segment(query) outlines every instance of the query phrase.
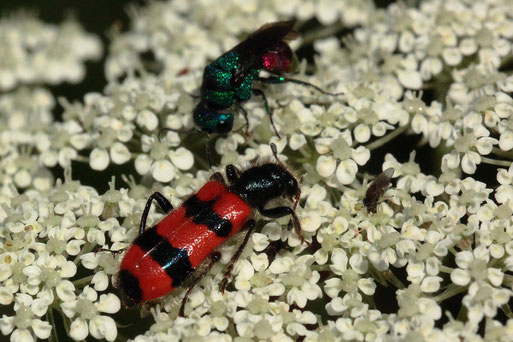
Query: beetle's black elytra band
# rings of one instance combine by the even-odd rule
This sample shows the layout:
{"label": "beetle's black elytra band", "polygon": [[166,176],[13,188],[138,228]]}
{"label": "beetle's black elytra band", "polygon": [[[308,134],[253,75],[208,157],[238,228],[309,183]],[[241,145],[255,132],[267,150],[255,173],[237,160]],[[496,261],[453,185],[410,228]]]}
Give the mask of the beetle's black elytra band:
{"label": "beetle's black elytra band", "polygon": [[140,235],[134,240],[133,244],[138,245],[142,250],[147,252],[158,245],[161,241],[165,240],[163,237],[158,234],[156,230],[157,230],[155,225],[154,227],[148,229],[144,232],[145,233]]}
{"label": "beetle's black elytra band", "polygon": [[157,227],[153,227],[146,231],[135,240],[134,244],[138,245],[141,249],[149,253],[153,260],[155,260],[166,272],[172,280],[172,286],[175,287],[179,286],[194,270],[190,262],[187,250],[180,248],[173,247],[168,240],[157,233]]}
{"label": "beetle's black elytra band", "polygon": [[124,303],[128,306],[133,306],[142,301],[142,291],[139,285],[139,281],[130,271],[126,270],[120,270],[119,275],[119,285],[121,289],[123,289],[124,293],[126,297]]}
{"label": "beetle's black elytra band", "polygon": [[232,229],[232,225],[230,221],[220,217],[213,209],[213,207],[217,200],[217,198],[210,201],[201,201],[194,195],[184,202],[183,205],[186,208],[185,217],[192,217],[192,221],[197,224],[206,225],[209,230],[214,231],[217,236],[222,237],[227,237],[230,233]]}

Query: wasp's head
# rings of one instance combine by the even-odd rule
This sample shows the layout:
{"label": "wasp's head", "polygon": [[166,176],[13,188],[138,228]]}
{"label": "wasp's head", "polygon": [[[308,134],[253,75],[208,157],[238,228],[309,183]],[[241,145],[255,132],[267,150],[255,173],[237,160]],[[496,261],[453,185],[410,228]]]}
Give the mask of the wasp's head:
{"label": "wasp's head", "polygon": [[262,65],[265,70],[270,72],[279,74],[284,73],[294,72],[297,67],[297,61],[295,56],[289,46],[284,41],[280,41],[276,46],[265,53],[262,57]]}
{"label": "wasp's head", "polygon": [[214,110],[207,108],[203,103],[199,103],[195,109],[193,114],[193,118],[196,125],[202,130],[208,133],[218,133],[222,134],[230,132],[232,130],[234,121],[234,115],[231,113],[220,113]]}

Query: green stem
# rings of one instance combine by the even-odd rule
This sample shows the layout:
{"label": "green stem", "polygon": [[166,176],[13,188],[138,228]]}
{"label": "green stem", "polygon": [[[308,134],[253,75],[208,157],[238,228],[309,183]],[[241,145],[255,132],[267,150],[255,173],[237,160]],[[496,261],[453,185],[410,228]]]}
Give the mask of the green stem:
{"label": "green stem", "polygon": [[128,338],[124,335],[119,333],[119,330],[116,338],[116,341],[124,342],[128,341]]}
{"label": "green stem", "polygon": [[75,160],[75,161],[85,163],[89,163],[89,159],[90,158],[79,155],[77,155],[76,159]]}
{"label": "green stem", "polygon": [[81,251],[75,258],[73,261],[76,265],[78,265],[80,261],[80,256],[84,255],[84,254],[88,253],[93,250],[95,245],[90,243],[83,246],[85,247],[81,250]]}
{"label": "green stem", "polygon": [[504,276],[503,285],[505,285],[507,287],[511,288],[511,287],[513,284],[513,276],[508,274],[505,274]]}
{"label": "green stem", "polygon": [[481,156],[481,159],[483,163],[491,164],[492,165],[508,167],[511,166],[512,162],[510,161],[501,160],[497,160]]}
{"label": "green stem", "polygon": [[493,147],[492,149],[492,153],[503,157],[508,158],[513,160],[513,152],[511,151],[504,151],[499,148]]}
{"label": "green stem", "polygon": [[439,268],[440,272],[447,273],[449,274],[452,273],[453,269],[449,267],[442,265]]}
{"label": "green stem", "polygon": [[501,310],[504,312],[507,317],[511,319],[512,317],[513,319],[513,313],[510,306],[508,304],[504,304],[506,305],[501,306]]}
{"label": "green stem", "polygon": [[72,282],[76,287],[79,287],[86,284],[89,284],[92,279],[93,279],[94,275],[90,275],[92,276],[83,277],[85,278],[78,279]]}
{"label": "green stem", "polygon": [[395,286],[399,289],[404,289],[405,287],[405,286],[401,281],[400,279],[396,277],[394,273],[391,270],[390,272],[391,276],[389,277],[387,281]]}
{"label": "green stem", "polygon": [[66,333],[69,338],[70,336],[70,332],[71,320],[61,311],[59,311],[62,318]]}
{"label": "green stem", "polygon": [[312,270],[319,271],[330,271],[331,269],[329,265],[312,265],[311,268]]}
{"label": "green stem", "polygon": [[410,125],[407,125],[400,127],[388,134],[373,142],[366,145],[365,147],[370,150],[372,150],[380,147],[392,140],[401,134],[405,131],[410,127]]}
{"label": "green stem", "polygon": [[466,286],[461,286],[453,284],[452,284],[448,286],[448,287],[444,292],[439,295],[434,297],[433,299],[438,303],[439,303],[460,293],[466,291],[468,287]]}
{"label": "green stem", "polygon": [[52,327],[51,333],[49,337],[49,342],[57,342],[59,341],[56,329],[55,321],[53,313],[53,308],[51,307],[49,307],[47,311],[46,315],[50,324]]}

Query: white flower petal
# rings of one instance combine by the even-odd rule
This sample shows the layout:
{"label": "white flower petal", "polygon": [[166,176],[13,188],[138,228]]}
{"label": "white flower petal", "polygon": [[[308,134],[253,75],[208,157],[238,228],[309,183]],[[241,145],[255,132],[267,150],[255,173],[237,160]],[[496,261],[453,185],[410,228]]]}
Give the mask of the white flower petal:
{"label": "white flower petal", "polygon": [[301,134],[294,133],[290,138],[289,143],[290,148],[295,151],[302,147],[307,142],[305,136]]}
{"label": "white flower petal", "polygon": [[152,165],[152,175],[154,179],[160,182],[165,183],[169,182],[175,177],[176,173],[176,169],[175,167],[170,161],[166,160],[159,160]]}
{"label": "white flower petal", "polygon": [[398,70],[397,72],[398,78],[400,82],[405,88],[412,89],[416,90],[421,88],[423,83],[421,75],[418,71],[414,70]]}
{"label": "white flower petal", "polygon": [[451,273],[450,277],[453,283],[457,285],[463,286],[467,285],[470,281],[471,277],[469,272],[465,270],[459,269],[454,269]]}
{"label": "white flower petal", "polygon": [[37,319],[34,319],[31,326],[36,336],[41,339],[47,339],[50,335],[52,328],[52,327],[48,322]]}
{"label": "white flower petal", "polygon": [[71,338],[72,338],[76,341],[82,341],[87,337],[89,332],[87,323],[84,319],[80,318],[73,320],[70,326],[70,329],[69,333]]}
{"label": "white flower petal", "polygon": [[318,158],[316,165],[316,170],[320,176],[324,177],[328,177],[332,175],[335,171],[336,167],[336,161],[332,156],[328,156],[322,155]]}
{"label": "white flower petal", "polygon": [[11,336],[11,342],[33,342],[35,341],[32,335],[28,329],[23,329],[19,328],[15,330],[14,331]]}
{"label": "white flower petal", "polygon": [[106,290],[109,284],[109,279],[107,275],[103,272],[97,272],[93,277],[92,281],[91,279],[91,284],[93,284],[96,291],[102,291]]}
{"label": "white flower petal", "polygon": [[123,144],[119,142],[115,142],[112,146],[110,150],[110,156],[113,162],[118,165],[123,164],[129,161],[131,157],[131,154],[127,147]]}
{"label": "white flower petal", "polygon": [[170,151],[169,154],[171,161],[175,166],[181,170],[187,170],[191,168],[194,164],[194,157],[192,153],[188,150],[182,147],[181,147],[174,151]]}
{"label": "white flower petal", "polygon": [[135,168],[138,174],[141,175],[146,175],[149,171],[151,167],[152,163],[152,160],[148,155],[144,154],[140,154],[135,160]]}
{"label": "white flower petal", "polygon": [[121,303],[119,299],[116,295],[110,293],[108,294],[103,294],[100,296],[100,300],[98,304],[97,305],[97,309],[102,312],[109,313],[113,314],[119,311],[121,307]]}
{"label": "white flower petal", "polygon": [[69,280],[65,280],[63,281],[62,281],[57,285],[56,290],[57,295],[61,300],[65,302],[69,302],[75,299],[76,297],[75,292],[75,288],[72,282],[68,281]]}
{"label": "white flower petal", "polygon": [[336,176],[338,181],[343,184],[349,184],[353,182],[355,178],[358,168],[356,164],[353,160],[349,159],[341,162],[338,167],[336,171]]}
{"label": "white flower petal", "polygon": [[96,148],[91,151],[89,158],[89,163],[90,167],[94,170],[101,171],[106,169],[109,164],[109,156],[106,150],[97,148]]}
{"label": "white flower petal", "polygon": [[351,158],[359,165],[364,165],[369,161],[370,157],[370,150],[363,146],[360,146],[353,150],[351,154]]}
{"label": "white flower petal", "polygon": [[353,132],[356,141],[362,143],[366,142],[370,139],[371,135],[371,131],[368,126],[369,125],[362,124],[358,124],[360,125],[356,126]]}

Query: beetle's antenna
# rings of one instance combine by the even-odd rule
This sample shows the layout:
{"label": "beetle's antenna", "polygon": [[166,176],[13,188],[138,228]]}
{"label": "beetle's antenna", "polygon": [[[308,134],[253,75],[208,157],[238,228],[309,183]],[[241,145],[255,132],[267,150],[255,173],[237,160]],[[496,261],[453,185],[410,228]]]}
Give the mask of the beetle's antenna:
{"label": "beetle's antenna", "polygon": [[282,163],[278,157],[277,147],[274,143],[270,143],[270,147],[272,151],[274,156],[277,161],[282,167],[286,168],[284,164]]}
{"label": "beetle's antenna", "polygon": [[300,199],[301,193],[301,191],[299,187],[298,186],[298,190],[294,198],[294,204],[293,209],[296,210],[298,204]]}

